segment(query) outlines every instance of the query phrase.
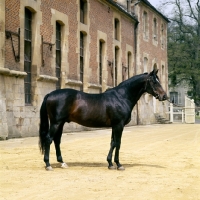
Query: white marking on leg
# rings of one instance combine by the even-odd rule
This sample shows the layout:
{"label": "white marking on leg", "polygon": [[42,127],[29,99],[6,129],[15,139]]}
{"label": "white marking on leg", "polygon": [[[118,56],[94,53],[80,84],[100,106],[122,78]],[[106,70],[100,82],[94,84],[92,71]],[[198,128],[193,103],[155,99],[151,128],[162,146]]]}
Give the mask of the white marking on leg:
{"label": "white marking on leg", "polygon": [[47,169],[45,170],[49,171],[53,171],[53,168],[50,166],[49,166],[45,168]]}
{"label": "white marking on leg", "polygon": [[68,165],[66,163],[62,163],[61,166],[61,168],[65,168],[64,169],[68,168]]}

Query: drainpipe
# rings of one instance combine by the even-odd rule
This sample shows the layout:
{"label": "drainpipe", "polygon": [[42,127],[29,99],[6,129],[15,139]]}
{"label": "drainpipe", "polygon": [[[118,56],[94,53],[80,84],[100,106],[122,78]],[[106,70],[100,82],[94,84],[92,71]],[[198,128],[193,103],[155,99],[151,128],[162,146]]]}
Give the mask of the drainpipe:
{"label": "drainpipe", "polygon": [[[135,76],[137,72],[137,36],[138,30],[137,32],[138,22],[136,22],[134,26],[134,52],[135,56],[134,54],[135,66],[135,74],[134,72]],[[137,118],[137,125],[139,125],[139,110],[138,103],[136,104]]]}
{"label": "drainpipe", "polygon": [[[134,26],[134,43],[135,57],[134,55],[135,63],[135,76],[137,73],[137,45],[138,31],[138,26],[139,22],[136,22]],[[139,107],[137,102],[136,106],[137,118],[137,125],[139,125]],[[140,0],[138,0],[134,5],[134,7],[140,3]],[[135,8],[134,9],[135,11]]]}

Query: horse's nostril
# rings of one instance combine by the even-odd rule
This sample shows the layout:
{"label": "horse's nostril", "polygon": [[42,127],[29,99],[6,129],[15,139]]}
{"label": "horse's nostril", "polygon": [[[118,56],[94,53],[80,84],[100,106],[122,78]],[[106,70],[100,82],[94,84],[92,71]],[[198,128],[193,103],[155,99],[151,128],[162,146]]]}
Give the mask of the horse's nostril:
{"label": "horse's nostril", "polygon": [[166,100],[167,98],[167,96],[165,95],[163,95],[163,100]]}

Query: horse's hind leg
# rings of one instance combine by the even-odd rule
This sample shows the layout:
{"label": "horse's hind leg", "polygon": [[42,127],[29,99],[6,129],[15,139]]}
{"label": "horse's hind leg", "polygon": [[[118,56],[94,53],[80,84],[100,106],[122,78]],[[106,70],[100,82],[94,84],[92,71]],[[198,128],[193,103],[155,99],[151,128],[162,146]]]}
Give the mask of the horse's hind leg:
{"label": "horse's hind leg", "polygon": [[46,165],[46,170],[52,170],[52,168],[50,164],[49,160],[50,146],[57,131],[58,131],[59,127],[60,124],[51,124],[50,127],[49,131],[46,137],[45,148],[44,157],[44,161]]}
{"label": "horse's hind leg", "polygon": [[61,124],[59,128],[57,133],[56,134],[54,138],[54,142],[56,151],[57,161],[61,163],[61,167],[63,168],[67,168],[68,167],[66,163],[64,163],[62,158],[60,146],[62,133],[63,129],[63,125],[65,124]]}

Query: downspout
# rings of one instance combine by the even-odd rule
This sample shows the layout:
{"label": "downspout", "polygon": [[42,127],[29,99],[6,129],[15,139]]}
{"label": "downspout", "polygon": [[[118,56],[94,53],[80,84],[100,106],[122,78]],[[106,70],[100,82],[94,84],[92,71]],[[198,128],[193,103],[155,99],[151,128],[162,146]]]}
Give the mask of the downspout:
{"label": "downspout", "polygon": [[[135,70],[134,75],[136,75],[137,71],[137,36],[138,30],[137,32],[138,24],[140,23],[136,22],[134,26],[134,47],[135,53],[134,54],[135,66]],[[136,104],[137,118],[137,125],[139,125],[139,110],[138,103]]]}
{"label": "downspout", "polygon": [[[135,66],[135,73],[134,75],[138,74],[137,73],[137,45],[138,31],[138,26],[139,22],[136,22],[134,26],[134,42],[135,40],[134,44],[135,56],[134,54]],[[139,125],[139,107],[137,102],[136,106],[137,118],[137,125]],[[133,5],[135,6],[139,4],[140,2],[140,0],[139,0]]]}

